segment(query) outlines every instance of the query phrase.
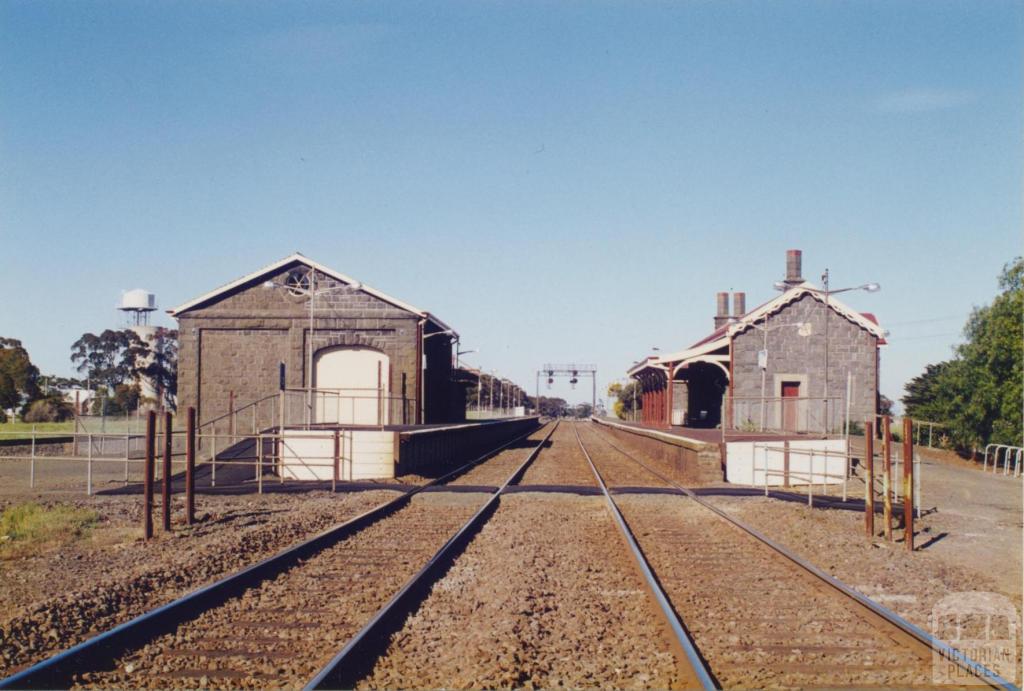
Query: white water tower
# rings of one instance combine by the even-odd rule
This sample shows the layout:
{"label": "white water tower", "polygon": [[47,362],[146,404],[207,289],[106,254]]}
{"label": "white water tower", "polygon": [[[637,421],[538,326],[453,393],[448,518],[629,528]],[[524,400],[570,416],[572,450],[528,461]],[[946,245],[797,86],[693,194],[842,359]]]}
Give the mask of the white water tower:
{"label": "white water tower", "polygon": [[126,314],[130,326],[149,326],[149,314],[157,309],[155,297],[153,293],[143,289],[135,289],[123,292],[118,309]]}
{"label": "white water tower", "polygon": [[[150,313],[157,309],[155,296],[152,292],[142,289],[134,289],[122,293],[121,300],[118,309],[125,314],[129,329],[138,335],[143,342],[150,344],[157,328],[150,324]],[[143,397],[156,400],[157,396],[156,388],[150,378],[139,376],[140,393]],[[137,363],[142,366],[147,363]]]}

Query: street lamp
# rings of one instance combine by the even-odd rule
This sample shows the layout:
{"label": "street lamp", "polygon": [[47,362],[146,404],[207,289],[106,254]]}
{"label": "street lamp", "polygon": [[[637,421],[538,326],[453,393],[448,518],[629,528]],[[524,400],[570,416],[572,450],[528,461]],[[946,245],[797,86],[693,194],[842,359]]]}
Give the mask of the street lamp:
{"label": "street lamp", "polygon": [[766,380],[767,358],[768,354],[767,347],[767,340],[768,332],[787,327],[795,327],[800,328],[804,326],[803,322],[787,323],[770,326],[767,325],[767,314],[766,316],[764,325],[759,325],[751,322],[750,326],[761,331],[763,335],[763,345],[762,349],[758,354],[758,365],[761,370],[761,401],[760,424],[760,431],[763,432],[765,427],[766,397]]}
{"label": "street lamp", "polygon": [[[318,290],[316,286],[316,270],[310,267],[305,276],[305,287],[300,280],[292,284],[284,284],[269,280],[263,282],[262,287],[266,289],[283,288],[296,295],[304,295],[308,297],[309,311],[309,337],[307,347],[307,374],[306,378],[307,398],[307,430],[312,422],[313,397],[313,388],[312,384],[313,372],[313,343],[315,331],[314,314],[314,300],[317,295],[324,295],[346,289],[360,290],[363,285],[358,281],[351,284],[334,286]],[[283,417],[281,421],[282,427],[284,423]]]}
{"label": "street lamp", "polygon": [[[811,287],[804,287],[808,292],[823,295],[825,308],[825,321],[824,334],[825,338],[824,351],[824,423],[826,434],[828,429],[829,364],[829,324],[830,320],[829,303],[830,295],[859,290],[871,293],[878,292],[882,287],[876,282],[869,282],[856,286],[837,289],[830,289],[830,273],[827,267],[822,275],[823,289]],[[776,289],[784,290],[789,287],[781,282],[775,282]]]}

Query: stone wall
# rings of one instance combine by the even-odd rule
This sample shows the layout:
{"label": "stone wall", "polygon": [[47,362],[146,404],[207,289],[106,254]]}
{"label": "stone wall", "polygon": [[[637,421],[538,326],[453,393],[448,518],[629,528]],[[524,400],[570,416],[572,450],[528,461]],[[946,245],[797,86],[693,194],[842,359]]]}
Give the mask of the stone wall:
{"label": "stone wall", "polygon": [[593,417],[603,433],[609,437],[626,452],[634,454],[642,461],[676,482],[688,486],[717,483],[724,479],[724,468],[722,460],[722,450],[718,444],[707,444],[686,440],[673,435],[617,423]]}
{"label": "stone wall", "polygon": [[[853,395],[851,399],[851,421],[861,422],[876,412],[877,376],[877,340],[874,335],[830,309],[810,295],[806,295],[768,318],[768,357],[766,397],[780,397],[776,375],[802,375],[806,380],[801,382],[800,395],[819,397],[824,395],[825,327],[826,314],[829,320],[829,395],[837,397],[845,403],[848,371],[853,374]],[[761,395],[761,372],[757,362],[757,352],[762,349],[764,335],[760,329],[751,328],[733,338],[733,395],[738,399],[746,397],[757,398]],[[781,323],[810,323],[810,335],[802,335],[796,327],[773,328]],[[774,410],[768,406],[769,415]]]}

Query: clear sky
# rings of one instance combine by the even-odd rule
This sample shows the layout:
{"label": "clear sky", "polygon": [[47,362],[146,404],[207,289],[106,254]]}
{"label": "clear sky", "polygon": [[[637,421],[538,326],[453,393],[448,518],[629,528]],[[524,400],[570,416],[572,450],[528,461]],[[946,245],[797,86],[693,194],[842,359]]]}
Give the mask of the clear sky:
{"label": "clear sky", "polygon": [[[804,250],[804,276],[814,280],[829,266],[836,288],[877,280],[882,292],[849,294],[850,305],[875,312],[892,334],[882,360],[882,392],[895,398],[926,363],[947,358],[971,307],[992,300],[1000,266],[1021,252],[1023,4],[1016,2],[398,2],[1,2],[0,11],[0,335],[22,339],[44,373],[71,374],[69,346],[80,334],[122,324],[114,307],[123,289],[155,290],[161,309],[171,307],[296,250],[437,315],[460,330],[468,361],[533,386],[535,370],[546,361],[596,362],[601,389],[655,345],[665,351],[683,348],[710,331],[717,290],[746,290],[751,307],[772,296],[788,247]],[[549,391],[574,401],[589,399],[589,385],[573,393],[566,383]]]}

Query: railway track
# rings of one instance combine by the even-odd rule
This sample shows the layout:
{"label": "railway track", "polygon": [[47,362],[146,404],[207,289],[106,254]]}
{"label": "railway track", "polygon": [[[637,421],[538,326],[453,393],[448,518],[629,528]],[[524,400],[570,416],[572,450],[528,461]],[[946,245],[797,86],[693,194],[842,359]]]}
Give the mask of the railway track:
{"label": "railway track", "polygon": [[[932,651],[938,649],[968,668],[972,662],[670,480],[589,426],[555,424],[508,443],[468,465],[262,562],[131,621],[0,682],[0,688],[48,688],[61,687],[346,688],[405,678],[382,676],[378,665],[413,612],[418,611],[512,490],[584,488],[601,494],[629,556],[661,620],[636,623],[634,642],[652,634],[669,643],[672,672],[655,678],[670,687],[931,686]],[[540,529],[547,541],[530,566],[543,579],[558,566],[558,547],[586,529],[582,524],[559,534],[557,496],[551,496]],[[614,592],[618,604],[599,603],[597,610],[628,608],[631,615],[647,611],[620,576],[615,587],[604,573],[589,580],[603,585],[576,600],[581,610]],[[541,650],[531,636],[554,636],[543,630],[543,615],[557,606],[551,584],[521,615],[525,655]],[[603,630],[578,623],[572,636],[597,636],[598,647],[564,647],[604,659],[628,654],[643,660],[643,650],[599,642],[611,619],[605,618]],[[559,665],[586,667],[592,662],[564,652],[556,663],[544,663],[532,677],[509,677],[495,684],[532,684]],[[448,631],[459,630],[473,609],[449,596]],[[506,547],[480,544],[485,555],[522,546],[522,529],[505,527]],[[626,686],[637,679],[610,676],[607,666],[580,679]],[[595,554],[615,540],[606,536],[576,552]],[[482,626],[498,626],[505,614],[499,607]],[[462,485],[462,491],[431,492],[431,485]],[[470,572],[489,568],[490,560],[478,556]],[[594,506],[592,497],[575,497],[579,507]],[[650,659],[664,665],[667,653],[654,653]],[[473,664],[456,654],[456,669]],[[512,656],[513,663],[528,666],[535,661]],[[993,687],[1014,688],[996,676]],[[530,495],[511,500],[522,507]],[[583,557],[574,568],[589,570]],[[443,649],[449,634],[434,641]]]}
{"label": "railway track", "polygon": [[365,633],[372,644],[350,649],[338,668],[345,670],[328,683],[313,688],[431,688],[451,686],[472,688],[511,687],[712,688],[712,680],[707,676],[691,643],[649,570],[645,575],[635,548],[632,555],[618,547],[617,532],[624,526],[616,511],[597,497],[579,496],[578,488],[598,489],[602,484],[579,443],[573,425],[561,425],[519,479],[506,483],[495,496],[502,503],[479,537],[455,561],[445,579],[438,582],[413,615],[393,628]]}
{"label": "railway track", "polygon": [[473,462],[433,482],[410,489],[402,495],[294,547],[104,633],[1,681],[0,688],[131,687],[275,688],[300,686],[312,679],[328,679],[335,668],[331,661],[340,646],[357,639],[365,621],[380,619],[380,605],[406,601],[410,593],[443,563],[486,517],[497,495],[425,491],[452,481],[472,466],[492,463],[503,469],[513,468],[505,482],[517,479],[553,431],[552,425],[502,445]]}
{"label": "railway track", "polygon": [[[981,668],[958,652],[856,592],[693,494],[588,426],[577,430],[580,445],[600,476],[609,478],[607,497],[622,514],[675,611],[679,615],[718,687],[932,687],[934,650],[958,660],[965,669]],[[680,494],[615,494],[613,490],[639,486],[657,487],[655,482]],[[995,688],[1015,688],[1008,682],[990,673],[981,679]]]}

